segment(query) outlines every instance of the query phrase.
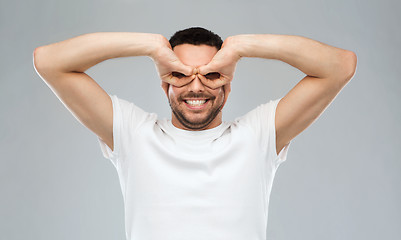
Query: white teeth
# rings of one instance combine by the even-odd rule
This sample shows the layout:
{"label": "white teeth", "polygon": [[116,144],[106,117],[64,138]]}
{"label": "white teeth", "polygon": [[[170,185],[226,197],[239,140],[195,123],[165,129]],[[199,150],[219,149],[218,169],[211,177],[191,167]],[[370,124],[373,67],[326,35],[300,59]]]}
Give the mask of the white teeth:
{"label": "white teeth", "polygon": [[190,104],[192,106],[198,106],[202,105],[207,101],[205,100],[186,100],[186,103]]}

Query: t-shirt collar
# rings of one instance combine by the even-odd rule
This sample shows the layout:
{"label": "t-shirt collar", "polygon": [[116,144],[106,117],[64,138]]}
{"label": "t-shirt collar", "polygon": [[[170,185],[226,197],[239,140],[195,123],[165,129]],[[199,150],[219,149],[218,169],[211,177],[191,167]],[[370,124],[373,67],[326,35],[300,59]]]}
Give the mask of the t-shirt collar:
{"label": "t-shirt collar", "polygon": [[180,137],[193,138],[201,138],[203,139],[211,137],[218,137],[225,128],[226,125],[227,127],[227,122],[221,121],[223,122],[219,125],[213,128],[204,130],[194,131],[189,130],[181,129],[173,125],[171,120],[166,120],[166,125],[172,134],[182,136]]}

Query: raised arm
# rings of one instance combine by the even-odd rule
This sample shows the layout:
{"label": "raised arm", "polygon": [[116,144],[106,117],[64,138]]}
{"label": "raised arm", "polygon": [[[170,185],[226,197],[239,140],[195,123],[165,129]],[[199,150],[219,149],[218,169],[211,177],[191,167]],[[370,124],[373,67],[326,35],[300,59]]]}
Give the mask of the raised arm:
{"label": "raised arm", "polygon": [[318,118],[334,99],[341,90],[354,75],[356,68],[357,58],[354,52],[338,48],[301,36],[287,35],[262,34],[248,35],[238,35],[227,38],[223,48],[215,56],[208,66],[204,66],[199,72],[204,75],[209,72],[223,72],[219,81],[212,82],[208,83],[216,86],[221,84],[225,84],[232,79],[235,63],[242,57],[255,57],[280,60],[289,64],[299,69],[307,75],[292,89],[284,96],[277,106],[275,119],[276,129],[276,149],[277,153],[296,136],[304,130]]}
{"label": "raised arm", "polygon": [[338,78],[342,80],[350,80],[355,72],[356,64],[356,55],[351,51],[331,46],[305,37],[293,35],[260,34],[258,35],[239,35],[232,37],[231,41],[238,46],[237,52],[242,57],[255,57],[280,60],[289,64],[297,68],[308,76],[312,76],[318,78]]}
{"label": "raised arm", "polygon": [[34,50],[34,66],[38,74],[77,120],[92,131],[108,145],[113,151],[113,113],[111,100],[107,93],[88,75],[84,71],[102,61],[113,58],[135,56],[147,56],[152,58],[155,62],[160,74],[161,78],[170,78],[172,70],[187,74],[191,74],[192,69],[175,60],[176,58],[166,38],[159,34],[142,33],[120,32],[98,32],[96,33],[89,33],[59,42],[39,47]]}

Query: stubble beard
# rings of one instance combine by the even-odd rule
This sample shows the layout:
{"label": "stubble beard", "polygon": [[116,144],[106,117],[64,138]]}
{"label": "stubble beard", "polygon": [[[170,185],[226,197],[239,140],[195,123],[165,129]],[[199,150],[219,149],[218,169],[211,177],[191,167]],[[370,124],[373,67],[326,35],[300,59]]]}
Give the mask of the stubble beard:
{"label": "stubble beard", "polygon": [[178,104],[169,100],[169,104],[171,108],[173,113],[180,123],[185,127],[192,130],[199,130],[203,129],[209,125],[216,117],[220,112],[223,105],[223,103],[219,106],[217,106],[211,109],[210,114],[206,115],[208,116],[202,120],[194,122],[185,117],[185,115],[183,111],[179,110]]}

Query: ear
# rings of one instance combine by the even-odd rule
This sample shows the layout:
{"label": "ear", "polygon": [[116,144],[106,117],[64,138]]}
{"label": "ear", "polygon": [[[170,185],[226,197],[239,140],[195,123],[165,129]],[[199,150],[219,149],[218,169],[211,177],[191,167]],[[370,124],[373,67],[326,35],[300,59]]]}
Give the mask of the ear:
{"label": "ear", "polygon": [[229,83],[223,86],[224,96],[224,101],[222,106],[220,110],[222,110],[225,105],[229,95],[231,91],[231,83]]}
{"label": "ear", "polygon": [[161,81],[161,86],[167,97],[168,100],[168,92],[170,84],[167,83],[163,81]]}

